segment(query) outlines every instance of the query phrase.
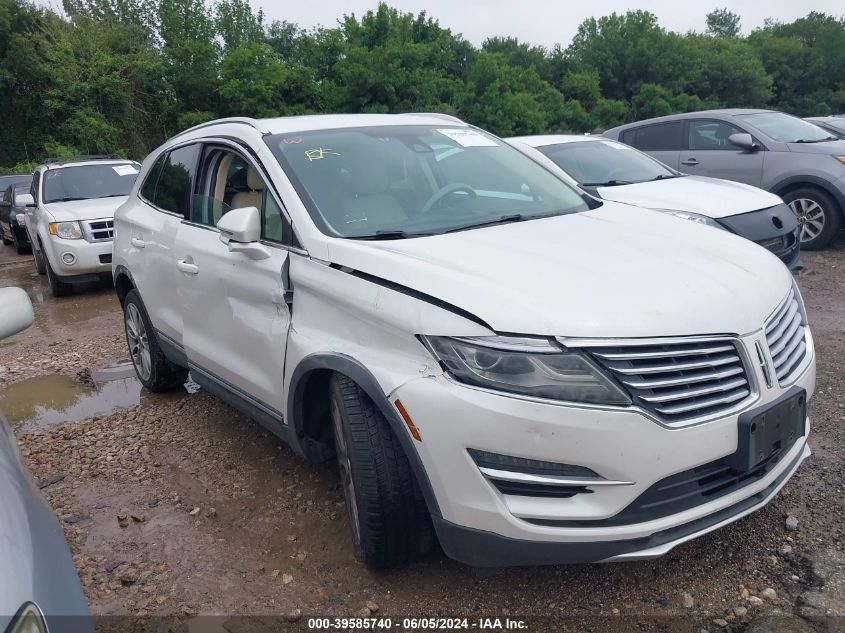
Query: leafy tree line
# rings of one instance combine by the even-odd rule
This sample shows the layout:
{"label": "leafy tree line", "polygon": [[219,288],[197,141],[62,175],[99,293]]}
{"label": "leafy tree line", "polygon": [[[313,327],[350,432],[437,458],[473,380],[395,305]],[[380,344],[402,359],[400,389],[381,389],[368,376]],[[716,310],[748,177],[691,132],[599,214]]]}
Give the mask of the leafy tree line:
{"label": "leafy tree line", "polygon": [[189,126],[220,116],[241,115],[264,117],[325,112],[440,111],[450,113],[504,136],[562,130],[582,132],[674,112],[726,106],[771,107],[803,115],[845,111],[845,20],[816,12],[788,24],[771,21],[743,38],[738,16],[725,9],[708,14],[706,33],[673,33],[662,28],[653,14],[638,10],[583,21],[569,46],[547,49],[509,38],[489,38],[478,48],[425,14],[403,13],[384,4],[362,16],[344,15],[335,27],[307,29],[286,21],[270,21],[245,0],[66,0],[62,15],[26,0],[0,0],[0,165],[23,165],[50,155],[117,152],[139,159],[164,139]]}

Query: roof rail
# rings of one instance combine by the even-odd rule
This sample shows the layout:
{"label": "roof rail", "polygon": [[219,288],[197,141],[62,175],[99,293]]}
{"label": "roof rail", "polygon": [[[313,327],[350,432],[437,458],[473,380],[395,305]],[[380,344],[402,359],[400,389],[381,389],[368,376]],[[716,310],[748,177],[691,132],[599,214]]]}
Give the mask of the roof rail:
{"label": "roof rail", "polygon": [[49,157],[42,162],[42,164],[49,165],[61,164],[73,162],[77,162],[101,160],[128,160],[116,154],[99,154],[97,155],[81,155],[58,158]]}
{"label": "roof rail", "polygon": [[260,126],[258,120],[248,117],[228,117],[208,121],[191,127],[176,134],[175,136],[177,137],[187,133],[213,125],[222,124],[243,124],[251,127],[262,133],[268,132]]}
{"label": "roof rail", "polygon": [[457,117],[447,114],[443,113],[431,112],[408,112],[402,114],[413,116],[425,116],[429,117],[438,118],[451,122],[464,124],[465,122]]}

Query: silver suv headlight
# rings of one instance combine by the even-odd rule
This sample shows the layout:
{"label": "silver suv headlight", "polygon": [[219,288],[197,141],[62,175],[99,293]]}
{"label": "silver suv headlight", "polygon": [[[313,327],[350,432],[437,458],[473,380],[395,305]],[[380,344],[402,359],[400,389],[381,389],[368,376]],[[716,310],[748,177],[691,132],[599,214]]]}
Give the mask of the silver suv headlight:
{"label": "silver suv headlight", "polygon": [[427,336],[422,338],[450,375],[460,382],[497,391],[560,401],[597,404],[627,405],[631,403],[629,396],[608,377],[591,360],[581,353],[568,351],[549,339],[541,338],[496,336],[455,338]]}
{"label": "silver suv headlight", "polygon": [[70,222],[58,222],[49,224],[49,233],[64,239],[82,239],[82,233],[79,223],[75,220]]}
{"label": "silver suv headlight", "polygon": [[33,603],[29,602],[21,607],[13,618],[8,626],[6,633],[47,633],[48,629],[43,615],[39,608]]}

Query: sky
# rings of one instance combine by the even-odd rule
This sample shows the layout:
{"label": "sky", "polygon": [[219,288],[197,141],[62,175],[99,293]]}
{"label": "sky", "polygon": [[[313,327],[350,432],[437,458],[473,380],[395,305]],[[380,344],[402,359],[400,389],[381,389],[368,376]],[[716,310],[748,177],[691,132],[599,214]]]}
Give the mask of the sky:
{"label": "sky", "polygon": [[[477,46],[490,36],[512,36],[535,45],[551,47],[558,43],[567,46],[583,19],[638,9],[648,10],[658,16],[660,25],[667,29],[680,32],[705,31],[705,15],[713,9],[727,6],[742,17],[743,33],[747,33],[770,17],[783,22],[789,22],[814,10],[840,16],[845,14],[842,0],[812,0],[801,2],[794,0],[736,0],[711,3],[686,0],[641,0],[635,3],[615,0],[388,0],[388,4],[403,11],[417,13],[422,10],[455,33],[459,33]],[[378,7],[378,0],[310,0],[293,2],[278,0],[249,0],[254,7],[263,9],[269,21],[279,19],[297,23],[304,27],[322,26],[333,27],[342,14],[354,13],[360,15]]]}

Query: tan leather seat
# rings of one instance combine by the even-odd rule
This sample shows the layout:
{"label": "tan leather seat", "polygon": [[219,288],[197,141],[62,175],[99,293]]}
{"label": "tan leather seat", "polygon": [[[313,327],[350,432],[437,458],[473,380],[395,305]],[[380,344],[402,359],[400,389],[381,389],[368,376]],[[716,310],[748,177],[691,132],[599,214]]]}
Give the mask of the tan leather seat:
{"label": "tan leather seat", "polygon": [[262,210],[264,184],[263,180],[258,172],[250,165],[247,172],[247,185],[250,191],[246,192],[240,192],[233,195],[231,204],[232,208],[242,208],[252,206]]}
{"label": "tan leather seat", "polygon": [[374,227],[395,226],[407,220],[407,216],[396,198],[388,192],[390,185],[390,174],[387,166],[377,158],[367,160],[360,160],[355,164],[351,182],[351,187],[355,197],[347,201],[346,206],[350,218],[354,220],[361,220],[363,225]]}

